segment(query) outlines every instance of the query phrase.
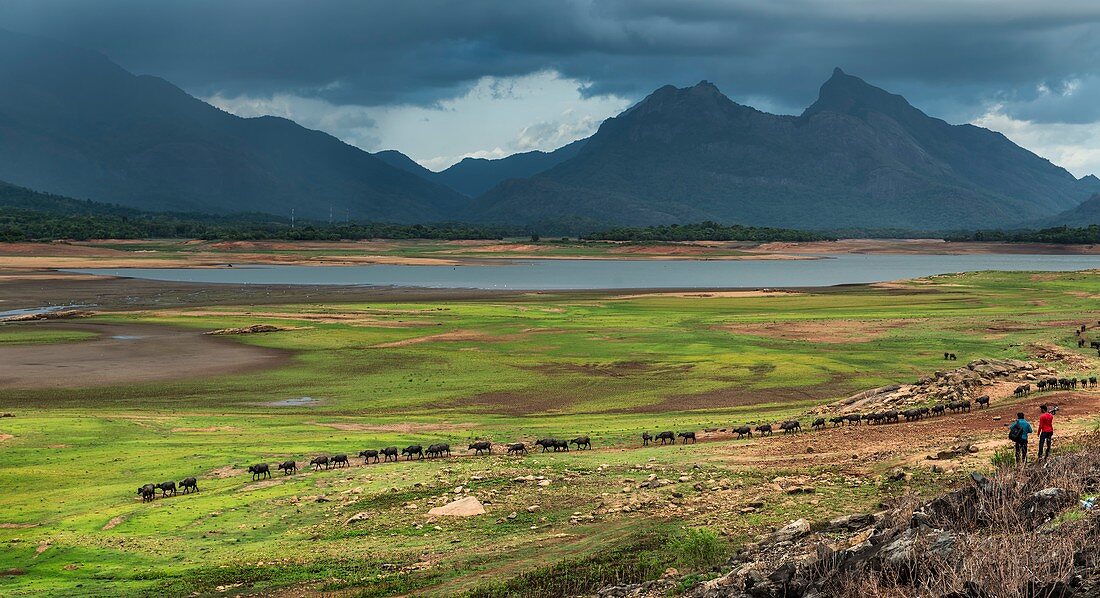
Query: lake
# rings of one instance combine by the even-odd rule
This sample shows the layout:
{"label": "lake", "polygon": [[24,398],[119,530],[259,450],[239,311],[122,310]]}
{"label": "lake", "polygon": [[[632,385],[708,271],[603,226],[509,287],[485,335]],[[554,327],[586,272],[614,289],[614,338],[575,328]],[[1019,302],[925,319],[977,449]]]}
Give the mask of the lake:
{"label": "lake", "polygon": [[421,265],[300,266],[259,265],[228,268],[146,268],[66,270],[71,272],[181,282],[256,284],[401,286],[405,287],[528,290],[747,288],[789,288],[877,282],[948,273],[985,270],[1010,271],[1069,271],[1100,268],[1100,255],[1018,255],[996,254],[953,255],[879,254],[839,254],[811,260],[609,260],[546,259],[514,260],[455,266]]}

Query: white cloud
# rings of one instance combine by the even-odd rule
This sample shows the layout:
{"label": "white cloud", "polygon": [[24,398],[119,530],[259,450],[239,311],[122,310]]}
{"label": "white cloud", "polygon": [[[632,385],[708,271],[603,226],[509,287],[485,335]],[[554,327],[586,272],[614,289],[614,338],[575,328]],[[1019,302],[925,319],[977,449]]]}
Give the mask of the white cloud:
{"label": "white cloud", "polygon": [[404,105],[371,107],[333,104],[324,100],[287,94],[277,94],[267,98],[215,95],[206,99],[213,105],[240,116],[274,115],[291,119],[307,127],[325,131],[365,150],[398,149],[430,169],[440,170],[466,157],[500,158],[521,151],[552,150],[593,133],[603,120],[620,112],[632,104],[629,99],[612,95],[584,96],[585,83],[565,78],[552,70],[518,77],[482,77],[462,95],[428,107]]}
{"label": "white cloud", "polygon": [[1004,104],[995,104],[990,107],[985,114],[973,120],[972,124],[1001,132],[1012,141],[1065,168],[1078,177],[1100,172],[1100,122],[1084,123],[1047,123],[1020,119],[1006,114]]}

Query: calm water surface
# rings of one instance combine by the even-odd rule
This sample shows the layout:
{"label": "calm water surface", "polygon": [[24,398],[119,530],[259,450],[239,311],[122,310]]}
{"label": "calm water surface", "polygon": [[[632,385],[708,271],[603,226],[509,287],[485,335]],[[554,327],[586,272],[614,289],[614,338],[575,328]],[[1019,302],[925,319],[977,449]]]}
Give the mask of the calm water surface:
{"label": "calm water surface", "polygon": [[83,269],[72,272],[172,281],[212,283],[325,285],[405,286],[409,287],[532,290],[666,288],[784,288],[877,282],[956,272],[987,270],[1012,271],[1069,271],[1100,268],[1100,256],[1080,255],[923,255],[843,254],[812,260],[534,260],[502,261],[498,263],[455,266],[389,265],[347,266],[244,266],[229,268],[171,268]]}

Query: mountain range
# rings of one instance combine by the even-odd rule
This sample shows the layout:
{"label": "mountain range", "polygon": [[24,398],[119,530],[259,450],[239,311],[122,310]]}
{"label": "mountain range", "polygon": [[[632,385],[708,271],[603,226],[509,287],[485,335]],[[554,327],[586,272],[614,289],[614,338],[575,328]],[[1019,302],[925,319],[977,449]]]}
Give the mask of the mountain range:
{"label": "mountain range", "polygon": [[1011,227],[1030,222],[1091,219],[1100,211],[1081,204],[1100,191],[1100,178],[1078,178],[995,132],[971,125],[953,125],[927,115],[902,98],[837,69],[824,84],[816,101],[798,116],[769,114],[734,102],[706,81],[688,88],[662,87],[626,111],[605,121],[593,135],[552,152],[526,152],[495,160],[468,158],[441,172],[429,171],[396,150],[370,154],[328,135],[276,117],[241,118],[215,108],[157,77],[133,75],[98,53],[0,30],[0,180],[43,191],[149,210],[221,213],[263,212],[324,220],[329,217],[407,223],[453,221],[546,225],[576,229],[702,221],[796,228],[907,228],[917,230]]}

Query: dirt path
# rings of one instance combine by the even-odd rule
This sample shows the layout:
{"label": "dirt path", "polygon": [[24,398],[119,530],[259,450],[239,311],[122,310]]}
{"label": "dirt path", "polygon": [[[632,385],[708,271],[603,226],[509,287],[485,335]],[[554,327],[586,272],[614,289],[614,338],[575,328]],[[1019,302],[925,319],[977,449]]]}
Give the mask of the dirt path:
{"label": "dirt path", "polygon": [[38,329],[91,331],[101,335],[95,339],[70,343],[23,345],[0,347],[0,388],[69,388],[103,386],[165,380],[200,379],[211,376],[242,373],[275,367],[286,363],[290,357],[288,352],[242,344],[227,338],[204,336],[201,331],[154,325],[96,323],[57,323],[29,322],[17,326],[34,326]]}

